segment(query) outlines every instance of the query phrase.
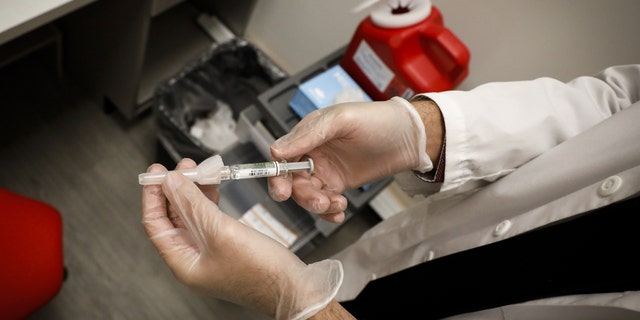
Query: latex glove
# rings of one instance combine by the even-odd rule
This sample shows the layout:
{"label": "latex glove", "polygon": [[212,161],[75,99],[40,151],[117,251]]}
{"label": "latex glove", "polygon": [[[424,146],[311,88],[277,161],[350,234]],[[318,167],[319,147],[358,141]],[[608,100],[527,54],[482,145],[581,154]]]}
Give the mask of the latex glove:
{"label": "latex glove", "polygon": [[[334,297],[342,281],[343,271],[339,260],[326,260],[307,265],[281,244],[220,211],[216,203],[219,198],[216,184],[202,187],[209,197],[195,184],[178,172],[170,172],[161,185],[147,185],[143,187],[142,208],[144,230],[177,279],[192,289],[263,312],[278,319],[304,319],[314,314],[328,304]],[[192,160],[182,160],[177,169],[188,169],[196,166]],[[154,163],[147,172],[165,171],[165,167]]]}
{"label": "latex glove", "polygon": [[355,188],[410,169],[426,172],[432,169],[433,165],[426,151],[426,134],[423,122],[414,107],[407,101],[399,97],[395,97],[387,101],[377,102],[354,102],[340,104],[314,111],[302,119],[290,132],[274,142],[271,147],[271,156],[277,160],[298,161],[307,156],[314,160],[314,175],[302,174],[269,178],[269,191],[272,198],[277,201],[283,201],[291,197],[302,207],[311,212],[319,214],[326,220],[340,222],[344,220],[344,211],[347,206],[347,199],[341,194],[346,190]]}

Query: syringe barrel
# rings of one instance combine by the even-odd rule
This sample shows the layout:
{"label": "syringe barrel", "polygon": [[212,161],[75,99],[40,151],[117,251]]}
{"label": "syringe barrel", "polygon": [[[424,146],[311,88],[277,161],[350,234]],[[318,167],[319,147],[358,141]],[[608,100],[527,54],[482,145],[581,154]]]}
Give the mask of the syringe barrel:
{"label": "syringe barrel", "polygon": [[260,178],[278,176],[286,176],[290,173],[302,171],[307,171],[311,173],[313,170],[313,163],[311,159],[305,162],[285,162],[287,161],[279,162],[275,161],[271,162],[253,163],[231,165],[229,166],[230,178],[235,180],[251,178]]}

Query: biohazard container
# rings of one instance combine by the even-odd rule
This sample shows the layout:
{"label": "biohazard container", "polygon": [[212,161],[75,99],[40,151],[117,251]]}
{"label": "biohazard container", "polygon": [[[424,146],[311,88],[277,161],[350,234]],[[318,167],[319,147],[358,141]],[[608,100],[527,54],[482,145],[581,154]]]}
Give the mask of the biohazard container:
{"label": "biohazard container", "polygon": [[343,68],[373,100],[386,100],[394,96],[410,97],[417,93],[445,91],[455,88],[467,76],[470,52],[463,42],[444,25],[441,12],[427,0],[405,2],[394,0],[379,2],[367,18],[360,23],[353,36],[340,63]]}

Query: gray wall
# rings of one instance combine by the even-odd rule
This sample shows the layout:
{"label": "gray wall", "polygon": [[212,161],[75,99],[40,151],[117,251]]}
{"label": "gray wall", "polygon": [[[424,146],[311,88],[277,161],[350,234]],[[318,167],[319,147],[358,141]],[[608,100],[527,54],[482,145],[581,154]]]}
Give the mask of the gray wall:
{"label": "gray wall", "polygon": [[[489,81],[520,80],[548,75],[565,81],[579,75],[594,73],[609,65],[633,63],[640,63],[640,0],[433,0],[433,4],[442,11],[446,25],[469,47],[471,54],[470,74],[459,88],[468,89]],[[350,10],[364,1],[346,0],[259,0],[249,22],[245,37],[258,45],[290,73],[294,73],[313,63],[333,51],[348,43],[357,25],[369,12],[363,11],[354,14]]]}

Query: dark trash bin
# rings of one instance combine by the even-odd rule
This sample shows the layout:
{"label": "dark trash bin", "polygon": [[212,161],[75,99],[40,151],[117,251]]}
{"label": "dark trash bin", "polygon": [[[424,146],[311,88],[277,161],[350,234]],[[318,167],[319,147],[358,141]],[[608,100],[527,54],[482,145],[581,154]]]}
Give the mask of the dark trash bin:
{"label": "dark trash bin", "polygon": [[208,143],[191,131],[197,122],[226,110],[230,113],[233,121],[237,121],[241,112],[246,108],[256,103],[258,95],[288,77],[286,73],[258,48],[243,39],[235,39],[215,46],[201,57],[184,68],[180,73],[158,86],[154,96],[157,132],[161,145],[174,161],[187,157],[199,162],[215,154],[224,153],[226,148],[234,147],[232,143],[224,146],[226,141],[216,141],[215,145]]}

